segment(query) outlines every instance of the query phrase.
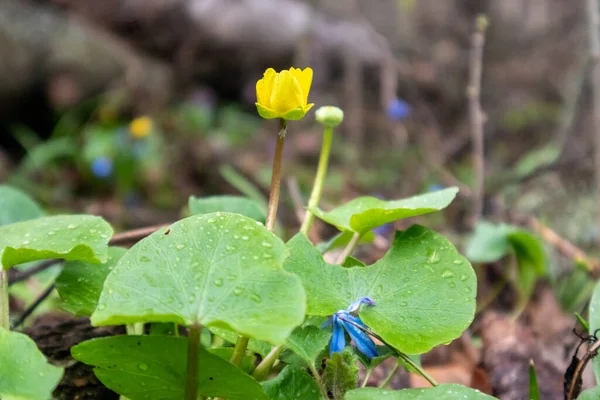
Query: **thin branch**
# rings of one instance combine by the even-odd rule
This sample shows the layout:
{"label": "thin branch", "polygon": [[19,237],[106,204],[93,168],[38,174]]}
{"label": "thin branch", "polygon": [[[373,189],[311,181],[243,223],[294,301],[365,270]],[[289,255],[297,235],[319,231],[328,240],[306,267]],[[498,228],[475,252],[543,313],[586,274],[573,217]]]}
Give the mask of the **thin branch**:
{"label": "thin branch", "polygon": [[577,396],[576,389],[577,387],[576,382],[581,379],[584,370],[589,361],[590,361],[597,355],[600,348],[600,340],[596,340],[593,344],[586,352],[579,362],[573,374],[571,384],[568,390],[565,394],[565,400],[574,400]]}
{"label": "thin branch", "polygon": [[11,276],[13,277],[9,277],[8,284],[9,286],[22,281],[26,280],[30,277],[49,268],[62,262],[62,260],[50,259],[52,260],[47,260],[42,262],[34,267],[24,271],[18,271]]}
{"label": "thin branch", "polygon": [[151,226],[127,231],[113,235],[113,236],[109,242],[109,245],[113,246],[118,245],[127,244],[138,241],[148,236],[158,230],[167,227],[172,224],[163,224],[161,225]]}
{"label": "thin branch", "polygon": [[[592,63],[590,74],[592,97],[593,131],[594,143],[594,162],[596,190],[596,196],[597,202],[600,201],[600,40],[599,31],[600,25],[598,11],[598,0],[587,0],[588,33],[590,58]],[[598,222],[600,222],[600,210],[598,210]]]}
{"label": "thin branch", "polygon": [[475,30],[471,37],[471,48],[469,68],[469,82],[467,90],[467,97],[469,101],[469,114],[472,140],[473,156],[473,169],[474,179],[472,203],[472,220],[473,224],[477,223],[483,211],[484,181],[485,168],[484,159],[484,115],[482,111],[480,100],[482,70],[483,50],[485,39],[485,32],[488,23],[485,16],[481,15],[476,18],[475,25]]}
{"label": "thin branch", "polygon": [[33,303],[25,310],[21,316],[13,325],[12,330],[16,329],[30,316],[41,303],[51,294],[55,287],[54,281],[45,291],[41,293]]}

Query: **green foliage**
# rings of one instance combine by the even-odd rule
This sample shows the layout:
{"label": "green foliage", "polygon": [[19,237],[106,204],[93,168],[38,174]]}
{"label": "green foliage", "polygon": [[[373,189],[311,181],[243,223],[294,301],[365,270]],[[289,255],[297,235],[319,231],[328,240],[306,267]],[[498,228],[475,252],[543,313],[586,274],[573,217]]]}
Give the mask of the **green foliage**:
{"label": "green foliage", "polygon": [[304,321],[305,297],[299,278],[281,269],[287,251],[282,241],[258,222],[238,214],[215,213],[189,217],[160,230],[139,242],[124,255],[106,280],[98,306],[91,319],[94,325],[123,324],[141,322],[175,322],[186,326],[196,322],[206,326],[226,324],[240,333],[275,343],[282,343],[295,327]]}
{"label": "green foliage", "polygon": [[[590,333],[595,333],[600,327],[600,282],[597,283],[589,305],[589,321]],[[600,357],[594,357],[592,361],[597,383],[600,383]]]}
{"label": "green foliage", "polygon": [[453,399],[470,400],[491,400],[496,398],[487,395],[475,390],[456,384],[443,384],[436,387],[421,389],[420,388],[399,390],[395,391],[384,389],[368,388],[356,389],[347,393],[345,400],[449,400]]}
{"label": "green foliage", "polygon": [[322,400],[318,387],[315,381],[306,371],[299,367],[288,365],[280,372],[276,378],[263,383],[263,388],[270,400],[287,400],[291,399],[314,400]]}
{"label": "green foliage", "polygon": [[79,260],[100,263],[107,260],[107,244],[113,232],[111,227],[102,218],[86,215],[64,215],[62,216],[43,217],[37,219],[19,222],[0,227],[0,258],[3,268],[7,269],[14,265],[43,259],[60,258],[68,260]]}
{"label": "green foliage", "polygon": [[476,227],[474,234],[467,247],[466,254],[471,261],[485,263],[497,261],[509,254],[515,254],[518,264],[518,277],[516,283],[521,295],[523,303],[529,298],[534,288],[537,279],[547,274],[547,258],[540,240],[529,232],[518,227],[505,224],[494,224],[487,222],[480,222]]}
{"label": "green foliage", "polygon": [[468,327],[474,317],[476,288],[476,277],[470,265],[444,237],[424,227],[416,225],[406,231],[397,233],[392,247],[383,258],[371,266],[348,268],[327,264],[304,235],[299,234],[287,243],[291,256],[285,262],[284,268],[296,274],[301,278],[307,294],[307,314],[312,315],[330,315],[341,309],[345,309],[358,298],[367,296],[375,301],[376,306],[365,308],[360,314],[361,319],[376,333],[400,351],[411,354],[423,353],[438,345],[455,339]]}
{"label": "green foliage", "polygon": [[357,365],[358,358],[350,348],[346,348],[340,353],[334,353],[328,361],[322,378],[325,386],[332,395],[335,400],[339,400],[343,399],[346,392],[356,387],[358,380],[358,373],[359,369]]}
{"label": "green foliage", "polygon": [[29,196],[19,190],[7,185],[0,185],[0,226],[8,225],[17,222],[24,221],[41,217],[45,214],[36,202],[32,200]]}
{"label": "green foliage", "polygon": [[[353,236],[353,232],[349,231],[344,231],[339,233],[334,236],[329,240],[325,242],[320,243],[316,246],[321,253],[325,253],[334,249],[344,247],[348,245]],[[376,236],[372,231],[368,231],[359,239],[359,244],[371,243],[375,240]]]}
{"label": "green foliage", "polygon": [[529,396],[530,400],[540,400],[540,393],[538,385],[537,376],[534,363],[531,360],[529,368],[529,391],[530,395]]}
{"label": "green foliage", "polygon": [[124,248],[112,247],[108,249],[108,260],[102,264],[93,264],[89,262],[81,261],[69,261],[65,262],[64,267],[57,279],[55,285],[60,297],[63,301],[62,308],[76,315],[85,316],[90,316],[96,308],[105,280],[108,275],[126,251]]}
{"label": "green foliage", "polygon": [[[183,398],[183,389],[185,385],[187,358],[187,337],[149,336],[115,336],[86,341],[72,348],[71,353],[75,359],[94,366],[94,373],[105,386],[131,399],[145,398],[146,393],[152,393],[152,398],[179,400]],[[223,397],[233,400],[264,400],[268,398],[259,384],[228,361],[201,348],[199,353],[200,363],[198,385],[199,392],[206,396]]]}
{"label": "green foliage", "polygon": [[240,214],[261,222],[265,224],[266,216],[266,210],[256,202],[245,197],[237,196],[224,195],[222,196],[214,196],[199,198],[191,196],[189,200],[189,210],[192,215],[206,214],[220,211]]}
{"label": "green foliage", "polygon": [[335,226],[342,231],[349,231],[363,234],[375,228],[397,220],[430,213],[447,207],[455,197],[458,192],[458,188],[449,188],[440,191],[424,194],[400,200],[383,201],[374,197],[360,197],[328,212],[323,211],[317,208],[310,210],[320,219]]}
{"label": "green foliage", "polygon": [[578,400],[596,400],[600,398],[600,386],[593,387],[595,388],[584,390],[577,399]]}
{"label": "green foliage", "polygon": [[38,349],[34,341],[22,333],[8,331],[0,327],[0,398],[7,400],[46,400],[51,397],[52,392],[59,382],[63,374],[63,369],[48,364],[45,357]]}
{"label": "green foliage", "polygon": [[288,338],[285,345],[293,351],[311,366],[315,367],[315,361],[322,352],[328,343],[331,336],[331,329],[322,329],[319,327],[312,325],[304,325],[306,326],[296,328]]}

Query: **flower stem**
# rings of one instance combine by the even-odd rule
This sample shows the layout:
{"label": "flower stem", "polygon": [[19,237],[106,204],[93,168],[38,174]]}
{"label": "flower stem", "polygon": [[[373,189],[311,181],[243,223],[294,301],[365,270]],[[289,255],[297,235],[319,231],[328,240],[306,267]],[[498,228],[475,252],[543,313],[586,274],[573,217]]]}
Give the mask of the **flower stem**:
{"label": "flower stem", "polygon": [[269,353],[261,362],[256,368],[252,374],[252,375],[256,380],[260,381],[265,380],[268,375],[272,367],[277,360],[279,356],[284,349],[284,345],[280,345],[273,347]]}
{"label": "flower stem", "polygon": [[287,128],[287,123],[284,119],[280,119],[280,123],[279,128],[274,156],[272,170],[270,193],[267,210],[266,223],[266,228],[273,232],[275,225],[279,199],[282,161],[285,136]]}
{"label": "flower stem", "polygon": [[197,400],[198,394],[198,382],[199,360],[200,338],[202,326],[196,322],[190,327],[188,338],[188,346],[187,369],[185,392],[185,400]]}
{"label": "flower stem", "polygon": [[317,207],[319,203],[324,183],[324,180],[327,172],[332,140],[333,134],[333,128],[328,126],[324,130],[324,134],[318,167],[312,191],[302,225],[300,231],[307,236],[315,217],[311,210],[311,208]]}
{"label": "flower stem", "polygon": [[[281,177],[282,161],[283,156],[285,135],[287,130],[287,120],[280,119],[279,127],[273,162],[270,194],[267,209],[266,221],[265,226],[269,231],[273,231],[275,227],[279,198]],[[247,336],[240,335],[235,345],[231,361],[235,365],[239,366],[246,351],[249,339]]]}
{"label": "flower stem", "polygon": [[329,397],[326,389],[321,378],[321,377],[318,372],[314,365],[314,364],[311,363],[309,367],[314,378],[320,390],[321,394],[323,397],[323,399],[328,399]]}
{"label": "flower stem", "polygon": [[402,360],[412,367],[420,375],[430,383],[434,387],[439,385],[439,383],[420,366],[413,361],[410,357],[403,353],[398,351],[397,354],[399,358],[402,358]]}
{"label": "flower stem", "polygon": [[249,337],[243,335],[239,335],[235,345],[231,360],[232,364],[239,366],[245,354],[249,341]]}
{"label": "flower stem", "polygon": [[8,275],[7,270],[4,270],[0,264],[0,327],[10,331],[9,306],[8,283]]}
{"label": "flower stem", "polygon": [[385,388],[389,383],[397,371],[401,363],[397,362],[384,380],[379,386],[379,388]]}
{"label": "flower stem", "polygon": [[346,260],[352,253],[356,247],[361,237],[362,236],[358,233],[354,233],[354,234],[349,242],[346,247],[340,255],[336,263],[340,265],[342,265]]}
{"label": "flower stem", "polygon": [[363,382],[361,383],[360,388],[362,388],[366,387],[367,384],[369,379],[370,378],[373,371],[373,368],[369,368],[371,369],[367,369]]}

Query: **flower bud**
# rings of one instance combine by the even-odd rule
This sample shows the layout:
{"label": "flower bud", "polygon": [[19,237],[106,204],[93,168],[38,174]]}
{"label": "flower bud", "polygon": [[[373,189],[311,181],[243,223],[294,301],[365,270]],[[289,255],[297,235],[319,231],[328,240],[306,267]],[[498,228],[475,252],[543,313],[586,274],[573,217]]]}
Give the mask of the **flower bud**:
{"label": "flower bud", "polygon": [[343,110],[337,107],[333,106],[324,106],[319,108],[316,112],[316,120],[322,124],[328,127],[334,127],[338,125],[343,121],[344,115]]}

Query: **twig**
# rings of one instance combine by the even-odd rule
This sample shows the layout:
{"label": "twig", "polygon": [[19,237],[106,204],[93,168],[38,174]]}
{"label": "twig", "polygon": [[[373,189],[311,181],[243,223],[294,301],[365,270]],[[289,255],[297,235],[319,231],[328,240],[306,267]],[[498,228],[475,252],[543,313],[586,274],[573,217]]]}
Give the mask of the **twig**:
{"label": "twig", "polygon": [[9,278],[8,283],[9,286],[16,283],[23,281],[34,275],[47,269],[57,264],[62,262],[62,260],[51,259],[44,261],[37,265],[29,269],[24,271],[20,271],[16,272],[13,276]]}
{"label": "twig", "polygon": [[584,355],[577,365],[572,377],[571,384],[565,394],[565,400],[574,400],[578,394],[576,391],[577,385],[575,383],[580,380],[587,364],[587,363],[597,355],[600,348],[600,340],[596,340],[591,347],[590,346]]}
{"label": "twig", "polygon": [[[598,0],[587,0],[587,6],[589,51],[592,64],[590,74],[592,97],[592,106],[594,141],[594,163],[596,187],[596,196],[597,202],[600,201],[600,42],[599,31],[600,25],[598,11]],[[600,210],[599,210],[597,217],[600,223]]]}
{"label": "twig", "polygon": [[150,226],[123,232],[114,235],[109,242],[109,245],[116,245],[127,244],[132,242],[136,242],[148,236],[158,230],[167,227],[172,224],[161,224],[163,225]]}
{"label": "twig", "polygon": [[484,162],[484,133],[483,129],[484,121],[484,115],[482,111],[480,100],[482,69],[483,49],[485,41],[485,32],[488,22],[486,16],[480,15],[476,18],[475,25],[475,30],[472,35],[471,40],[471,50],[469,68],[469,84],[467,90],[467,97],[469,101],[469,115],[472,139],[473,157],[473,172],[475,177],[473,187],[472,220],[473,224],[477,223],[482,213],[483,208],[484,180],[485,167]]}
{"label": "twig", "polygon": [[41,293],[35,301],[25,310],[21,316],[13,325],[13,330],[19,327],[35,310],[47,297],[51,294],[55,287],[54,281],[45,291]]}

